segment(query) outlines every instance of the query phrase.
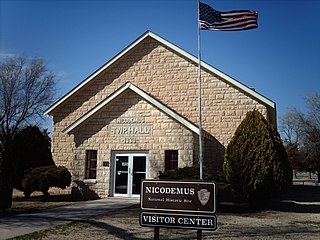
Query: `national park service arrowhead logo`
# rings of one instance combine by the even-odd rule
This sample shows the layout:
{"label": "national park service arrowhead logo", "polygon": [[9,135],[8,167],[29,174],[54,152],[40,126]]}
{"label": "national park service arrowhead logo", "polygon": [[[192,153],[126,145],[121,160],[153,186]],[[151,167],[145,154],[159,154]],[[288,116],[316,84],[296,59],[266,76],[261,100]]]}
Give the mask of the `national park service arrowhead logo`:
{"label": "national park service arrowhead logo", "polygon": [[202,205],[205,206],[209,200],[210,198],[210,192],[206,189],[200,189],[198,192],[198,198]]}

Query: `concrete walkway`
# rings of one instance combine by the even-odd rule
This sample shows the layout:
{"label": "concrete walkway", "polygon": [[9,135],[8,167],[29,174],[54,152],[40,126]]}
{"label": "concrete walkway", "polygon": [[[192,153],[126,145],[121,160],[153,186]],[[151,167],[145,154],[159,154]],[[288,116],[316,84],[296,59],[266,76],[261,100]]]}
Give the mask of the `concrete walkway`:
{"label": "concrete walkway", "polygon": [[15,237],[50,228],[59,225],[99,215],[104,214],[108,212],[123,208],[129,207],[139,203],[139,198],[109,198],[105,199],[102,199],[72,204],[61,207],[54,208],[46,210],[36,213],[27,213],[14,215],[0,218],[0,239],[6,239]]}

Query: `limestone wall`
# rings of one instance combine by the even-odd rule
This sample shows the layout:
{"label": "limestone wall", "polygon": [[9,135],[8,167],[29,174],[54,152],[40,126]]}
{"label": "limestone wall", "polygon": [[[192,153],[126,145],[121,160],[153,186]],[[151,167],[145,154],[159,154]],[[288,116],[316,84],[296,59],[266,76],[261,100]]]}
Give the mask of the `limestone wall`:
{"label": "limestone wall", "polygon": [[[64,165],[73,171],[74,178],[83,179],[84,153],[87,148],[97,149],[99,153],[98,161],[110,160],[112,150],[140,150],[149,151],[152,170],[150,176],[155,177],[158,170],[164,167],[164,149],[179,149],[179,166],[190,165],[197,157],[197,137],[188,130],[149,104],[129,90],[119,99],[80,127],[70,135],[61,132],[67,127],[111,94],[128,81],[132,83],[185,118],[197,125],[198,121],[198,84],[197,65],[151,38],[147,38],[128,53],[85,86],[52,112],[54,117],[52,148],[54,159],[57,165]],[[206,71],[202,71],[202,86],[203,128],[212,138],[211,143],[207,142],[205,150],[205,160],[213,166],[221,166],[224,148],[228,143],[247,112],[257,108],[268,119],[267,107],[262,104],[220,78]],[[111,129],[117,119],[126,116],[139,116],[144,118],[145,124],[152,126],[152,134],[139,136],[139,142],[122,144],[120,137],[111,134]],[[108,194],[110,174],[110,169],[103,167],[99,163],[99,184],[98,189],[105,189],[99,194],[104,196]]]}

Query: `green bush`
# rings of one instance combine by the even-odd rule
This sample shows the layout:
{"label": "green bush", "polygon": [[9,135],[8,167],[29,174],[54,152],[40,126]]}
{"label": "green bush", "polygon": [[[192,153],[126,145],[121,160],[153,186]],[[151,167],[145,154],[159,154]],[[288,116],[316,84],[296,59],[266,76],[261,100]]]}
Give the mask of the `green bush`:
{"label": "green bush", "polygon": [[[163,172],[160,171],[159,173],[159,177],[160,179],[181,180],[199,180],[200,170],[199,171],[199,166],[191,166],[193,167],[189,167],[179,168],[175,170],[170,170]],[[213,175],[210,171],[205,168],[203,168],[203,179],[206,180],[213,180]]]}
{"label": "green bush", "polygon": [[[189,167],[179,168],[175,170],[171,170],[163,172],[159,171],[159,179],[166,180],[170,180],[185,181],[190,180],[194,181],[198,181],[199,179],[200,172],[199,171],[199,166],[195,165],[196,166]],[[223,192],[231,192],[231,188],[229,183],[228,182],[225,178],[222,172],[215,172],[211,171],[205,167],[203,169],[203,180],[208,181],[214,181],[216,184],[218,191],[222,193]]]}
{"label": "green bush", "polygon": [[30,197],[31,193],[35,191],[41,191],[45,196],[49,195],[48,191],[50,187],[56,187],[64,189],[70,185],[71,181],[71,175],[69,171],[65,167],[61,166],[55,167],[57,166],[44,166],[42,167],[34,168],[30,170],[26,171],[24,179],[22,181],[22,187],[26,198]]}
{"label": "green bush", "polygon": [[227,147],[224,158],[224,172],[227,179],[231,184],[234,190],[246,197],[249,202],[257,205],[261,204],[267,200],[279,195],[289,187],[292,183],[292,168],[288,160],[286,152],[279,135],[275,128],[266,120],[257,109],[248,113],[239,126]]}

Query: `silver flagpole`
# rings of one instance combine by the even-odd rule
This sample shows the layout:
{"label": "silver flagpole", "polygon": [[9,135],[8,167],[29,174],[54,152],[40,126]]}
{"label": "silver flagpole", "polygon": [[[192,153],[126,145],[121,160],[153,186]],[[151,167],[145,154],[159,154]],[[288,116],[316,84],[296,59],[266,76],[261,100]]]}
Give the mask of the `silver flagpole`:
{"label": "silver flagpole", "polygon": [[200,180],[203,180],[203,155],[202,136],[202,99],[201,92],[202,88],[201,77],[201,52],[200,29],[200,0],[198,0],[198,100],[199,128],[199,159],[200,177],[199,175]]}

